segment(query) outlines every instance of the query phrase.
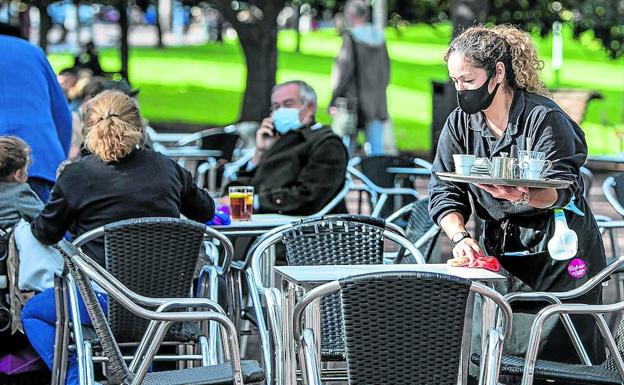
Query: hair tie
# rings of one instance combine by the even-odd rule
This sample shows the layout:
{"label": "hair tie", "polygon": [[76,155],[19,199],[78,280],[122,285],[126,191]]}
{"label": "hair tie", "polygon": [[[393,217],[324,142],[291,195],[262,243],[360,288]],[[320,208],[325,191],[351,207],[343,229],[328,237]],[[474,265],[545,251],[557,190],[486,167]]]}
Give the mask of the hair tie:
{"label": "hair tie", "polygon": [[108,112],[107,115],[103,116],[99,118],[98,122],[101,121],[114,117],[120,117],[117,114]]}

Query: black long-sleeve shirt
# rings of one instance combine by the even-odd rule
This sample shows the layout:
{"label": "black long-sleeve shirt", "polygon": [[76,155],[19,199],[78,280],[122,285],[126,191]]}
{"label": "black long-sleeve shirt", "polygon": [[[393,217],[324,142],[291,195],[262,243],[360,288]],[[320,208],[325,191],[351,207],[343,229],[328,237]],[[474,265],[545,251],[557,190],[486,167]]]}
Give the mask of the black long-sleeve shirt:
{"label": "black long-sleeve shirt", "polygon": [[527,137],[531,137],[534,142],[532,150],[546,152],[546,159],[553,161],[553,167],[546,173],[545,178],[568,180],[574,182],[568,189],[557,190],[558,198],[553,207],[561,207],[566,205],[574,194],[578,198],[582,197],[583,184],[579,169],[585,162],[587,155],[587,147],[582,130],[551,99],[516,89],[510,112],[508,125],[502,136],[497,140],[492,132],[487,126],[482,113],[466,114],[458,108],[450,114],[442,131],[432,169],[432,176],[429,188],[431,197],[430,204],[430,215],[436,224],[449,211],[459,211],[467,221],[471,213],[469,196],[472,196],[477,216],[482,219],[498,221],[517,216],[531,216],[549,211],[551,209],[539,209],[526,205],[517,207],[508,201],[494,198],[487,192],[471,184],[448,182],[440,180],[435,173],[442,171],[451,172],[455,170],[452,154],[473,154],[479,157],[491,158],[505,152],[510,155],[512,145],[517,145],[519,150],[526,150]]}
{"label": "black long-sleeve shirt", "polygon": [[[159,153],[144,149],[137,149],[117,162],[104,162],[96,156],[89,155],[74,163],[67,165],[52,190],[50,199],[40,215],[33,221],[32,230],[35,237],[45,244],[52,244],[60,241],[68,229],[74,237],[93,229],[120,220],[142,217],[178,217],[182,214],[193,220],[204,222],[212,219],[214,212],[214,202],[207,192],[199,188],[194,184],[191,174],[169,158]],[[96,240],[84,245],[84,251],[100,263],[104,264],[103,240]]]}
{"label": "black long-sleeve shirt", "polygon": [[[484,120],[483,113],[467,114],[458,108],[450,114],[441,135],[432,169],[432,176],[429,186],[431,219],[437,223],[449,212],[459,212],[467,222],[472,213],[471,200],[477,217],[484,222],[481,243],[486,253],[498,256],[512,252],[523,252],[535,255],[547,254],[547,243],[554,232],[554,222],[552,209],[564,207],[575,196],[575,203],[586,216],[565,212],[569,227],[577,233],[579,241],[577,256],[586,260],[589,273],[584,279],[575,280],[567,278],[566,271],[567,263],[553,261],[549,258],[536,262],[529,262],[519,271],[511,271],[515,275],[520,275],[524,272],[531,276],[523,278],[536,290],[566,290],[578,286],[605,266],[604,248],[595,220],[589,207],[583,196],[583,184],[579,169],[587,158],[587,146],[582,129],[549,98],[516,89],[509,116],[509,123],[502,136],[497,140]],[[472,184],[443,181],[435,174],[440,171],[449,172],[455,171],[452,154],[473,154],[480,157],[500,156],[501,152],[511,153],[511,145],[517,145],[519,150],[526,150],[527,137],[533,138],[532,150],[545,152],[547,159],[553,162],[552,168],[546,172],[545,178],[569,180],[573,182],[568,188],[557,190],[558,198],[551,208],[541,209],[526,205],[516,205],[506,200],[494,198],[491,194]],[[510,269],[507,259],[501,259],[504,268]],[[539,273],[530,270],[544,268]]]}

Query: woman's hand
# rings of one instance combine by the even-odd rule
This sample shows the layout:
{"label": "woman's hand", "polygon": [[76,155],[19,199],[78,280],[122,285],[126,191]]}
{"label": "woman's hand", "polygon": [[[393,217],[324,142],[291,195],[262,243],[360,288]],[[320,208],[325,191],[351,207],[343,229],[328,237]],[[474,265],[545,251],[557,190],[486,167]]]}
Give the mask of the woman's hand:
{"label": "woman's hand", "polygon": [[525,187],[503,186],[498,185],[480,184],[475,184],[480,188],[491,194],[494,198],[506,200],[513,202],[518,202],[524,198],[525,194],[529,192],[529,188]]}
{"label": "woman's hand", "polygon": [[477,242],[473,239],[468,237],[462,240],[453,248],[452,253],[454,258],[461,257],[468,257],[472,262],[476,257],[484,255],[484,254]]}

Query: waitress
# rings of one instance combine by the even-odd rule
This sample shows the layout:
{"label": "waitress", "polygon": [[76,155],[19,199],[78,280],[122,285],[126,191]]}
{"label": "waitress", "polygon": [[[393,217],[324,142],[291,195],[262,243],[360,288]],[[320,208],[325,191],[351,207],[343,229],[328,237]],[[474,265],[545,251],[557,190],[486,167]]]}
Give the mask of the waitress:
{"label": "waitress", "polygon": [[[498,257],[503,269],[509,273],[506,290],[510,292],[525,291],[565,291],[578,287],[606,266],[605,253],[598,228],[589,206],[583,196],[583,184],[579,169],[586,161],[587,147],[583,131],[557,104],[547,97],[547,91],[540,79],[541,62],[529,35],[511,26],[504,25],[491,28],[478,26],[467,29],[453,40],[445,55],[449,73],[457,91],[459,107],[449,115],[439,141],[430,184],[430,215],[451,240],[453,256],[473,258],[481,253]],[[554,165],[544,176],[573,182],[567,189],[510,187],[491,185],[476,185],[442,181],[436,176],[436,172],[454,172],[453,154],[469,154],[489,158],[511,153],[513,145],[520,150],[527,150],[527,139],[533,143],[531,150],[543,152]],[[546,245],[555,232],[554,210],[568,205],[573,200],[584,216],[565,210],[568,226],[578,235],[578,253],[572,260],[558,261],[550,257]],[[545,344],[539,358],[557,361],[579,362],[566,331],[560,323],[545,333]],[[589,317],[572,317],[593,363],[601,363],[604,355],[597,329]],[[520,354],[526,347],[532,317],[515,318],[514,332],[519,347],[507,344],[508,351]],[[476,215],[483,222],[483,232],[478,239],[466,231],[465,224],[472,212],[471,203]],[[601,286],[575,301],[595,305],[601,301]],[[523,303],[522,313],[535,313],[541,306],[527,307]],[[567,269],[571,262],[577,269]]]}

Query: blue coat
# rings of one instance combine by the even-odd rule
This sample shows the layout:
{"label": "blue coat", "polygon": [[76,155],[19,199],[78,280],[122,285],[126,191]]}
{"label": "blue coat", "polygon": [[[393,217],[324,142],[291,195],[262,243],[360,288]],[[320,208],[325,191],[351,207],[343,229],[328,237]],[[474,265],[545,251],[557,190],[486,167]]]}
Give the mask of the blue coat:
{"label": "blue coat", "polygon": [[54,183],[57,166],[67,157],[71,143],[72,127],[71,116],[66,99],[57,81],[56,76],[42,50],[22,39],[6,36],[0,36],[0,135],[15,135],[27,142],[32,147],[32,163],[29,169],[29,176],[41,178]]}

